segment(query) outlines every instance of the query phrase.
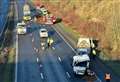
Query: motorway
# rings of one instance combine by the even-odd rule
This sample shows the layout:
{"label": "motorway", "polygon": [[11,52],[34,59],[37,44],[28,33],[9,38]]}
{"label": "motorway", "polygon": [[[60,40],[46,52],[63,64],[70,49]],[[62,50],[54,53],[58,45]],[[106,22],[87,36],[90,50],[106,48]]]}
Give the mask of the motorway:
{"label": "motorway", "polygon": [[[72,72],[71,61],[73,60],[69,59],[75,54],[71,49],[57,33],[53,30],[51,26],[43,25],[39,25],[35,23],[32,23],[31,28],[32,31],[26,35],[19,35],[18,38],[18,61],[17,82],[87,82],[83,79],[77,78],[75,78]],[[54,39],[56,44],[54,45],[55,49],[56,50],[48,49],[44,51],[40,49],[40,42],[39,29],[42,28],[47,28]],[[18,8],[18,19],[21,19],[23,15],[22,13],[22,9],[24,1],[25,0],[20,0],[17,2]],[[39,51],[38,53],[36,49],[39,49]]]}
{"label": "motorway", "polygon": [[[31,26],[28,30],[29,32],[25,35],[18,35],[17,38],[18,38],[16,44],[17,42],[17,58],[16,56],[17,60],[16,74],[15,78],[16,78],[15,82],[93,82],[93,81],[87,81],[88,79],[86,81],[86,77],[75,77],[73,73],[71,63],[72,65],[72,58],[75,54],[75,53],[70,46],[68,46],[63,38],[53,29],[54,27],[55,26],[48,25],[38,24],[34,22],[32,22]],[[47,28],[49,32],[49,33],[53,38],[55,40],[54,49],[50,49],[42,50],[41,47],[41,40],[39,34],[39,29],[42,28]],[[25,2],[24,0],[17,0],[17,6],[18,20],[21,20],[23,15],[23,13],[22,9]],[[96,81],[94,81],[95,82],[103,82],[105,81],[98,80],[98,76]],[[101,72],[100,70],[99,73],[100,74],[102,73],[102,76],[105,74]],[[99,65],[95,66],[98,68],[99,68]],[[101,77],[102,79],[104,78],[102,77]]]}

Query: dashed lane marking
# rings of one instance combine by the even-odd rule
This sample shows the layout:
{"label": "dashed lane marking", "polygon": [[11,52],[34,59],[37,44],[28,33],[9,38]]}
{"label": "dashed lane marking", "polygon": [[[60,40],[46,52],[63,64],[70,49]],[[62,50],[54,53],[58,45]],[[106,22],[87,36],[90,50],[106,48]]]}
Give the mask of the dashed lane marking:
{"label": "dashed lane marking", "polygon": [[37,64],[39,62],[39,58],[37,56]]}
{"label": "dashed lane marking", "polygon": [[36,50],[35,46],[34,49],[35,50]]}
{"label": "dashed lane marking", "polygon": [[32,36],[32,33],[29,35]]}
{"label": "dashed lane marking", "polygon": [[44,79],[43,74],[44,73],[40,73],[41,79]]}
{"label": "dashed lane marking", "polygon": [[40,68],[44,66],[42,64],[38,65],[40,66]]}
{"label": "dashed lane marking", "polygon": [[67,72],[66,73],[69,78],[71,78],[70,74]]}
{"label": "dashed lane marking", "polygon": [[32,42],[34,42],[34,38],[32,38]]}
{"label": "dashed lane marking", "polygon": [[60,57],[58,55],[58,60],[61,62],[62,61]]}

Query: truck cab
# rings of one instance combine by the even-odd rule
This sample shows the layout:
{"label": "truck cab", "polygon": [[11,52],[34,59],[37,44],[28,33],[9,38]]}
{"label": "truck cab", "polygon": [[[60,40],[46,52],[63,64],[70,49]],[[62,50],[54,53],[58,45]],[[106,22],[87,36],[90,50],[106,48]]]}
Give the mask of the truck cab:
{"label": "truck cab", "polygon": [[84,55],[77,55],[73,57],[73,70],[76,76],[77,75],[84,75],[87,69],[89,68],[90,60],[89,56],[86,54],[82,54]]}

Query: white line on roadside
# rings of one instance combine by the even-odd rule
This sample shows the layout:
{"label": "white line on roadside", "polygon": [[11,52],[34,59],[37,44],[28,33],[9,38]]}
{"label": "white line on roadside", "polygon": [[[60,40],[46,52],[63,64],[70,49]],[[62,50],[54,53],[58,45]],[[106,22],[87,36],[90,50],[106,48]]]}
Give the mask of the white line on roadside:
{"label": "white line on roadside", "polygon": [[36,50],[35,46],[33,49]]}
{"label": "white line on roadside", "polygon": [[36,49],[36,53],[37,52],[40,50]]}
{"label": "white line on roadside", "polygon": [[66,73],[69,78],[71,78],[70,74],[67,72]]}
{"label": "white line on roadside", "polygon": [[16,59],[15,72],[15,82],[17,82],[17,77],[18,65],[18,35],[16,35]]}
{"label": "white line on roadside", "polygon": [[40,66],[40,68],[44,66],[42,64],[38,65]]}
{"label": "white line on roadside", "polygon": [[44,73],[40,73],[41,79],[44,79],[43,74]]}
{"label": "white line on roadside", "polygon": [[32,33],[29,35],[32,36]]}
{"label": "white line on roadside", "polygon": [[65,42],[72,50],[75,54],[76,52],[73,47],[69,44],[61,34],[53,27],[53,28],[57,33]]}
{"label": "white line on roadside", "polygon": [[55,50],[55,47],[52,47],[53,50]]}
{"label": "white line on roadside", "polygon": [[[15,64],[16,62],[15,67],[15,81],[13,82],[17,82],[18,76],[17,77],[18,69],[18,45],[19,47],[18,42],[18,35],[16,33],[16,55]],[[16,18],[18,21],[18,14],[17,9],[18,9],[16,1],[14,4],[16,13]]]}
{"label": "white line on roadside", "polygon": [[[57,33],[65,42],[72,50],[75,54],[76,52],[73,47],[69,44],[61,34],[53,27],[53,28]],[[98,82],[102,82],[100,78],[96,75],[96,78],[100,81]],[[67,73],[67,72],[66,71],[66,73]],[[68,74],[69,74],[69,73],[68,72]]]}
{"label": "white line on roadside", "polygon": [[58,60],[61,62],[62,61],[60,57],[58,55]]}

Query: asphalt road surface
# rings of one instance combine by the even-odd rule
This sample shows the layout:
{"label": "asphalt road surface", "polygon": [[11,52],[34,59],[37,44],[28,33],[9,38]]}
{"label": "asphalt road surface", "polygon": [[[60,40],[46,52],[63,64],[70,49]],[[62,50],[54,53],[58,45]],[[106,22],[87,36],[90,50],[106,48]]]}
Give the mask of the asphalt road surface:
{"label": "asphalt road surface", "polygon": [[[30,25],[30,26],[28,29],[28,33],[25,35],[18,35],[18,55],[17,73],[16,75],[17,79],[17,81],[16,82],[94,82],[92,81],[88,79],[93,79],[90,77],[85,77],[87,76],[81,77],[76,77],[74,76],[71,64],[72,64],[72,58],[75,54],[74,52],[66,43],[57,32],[53,29],[54,27],[55,26],[48,25],[38,24],[34,22],[33,21]],[[52,36],[55,42],[54,43],[53,48],[47,48],[44,50],[42,50],[41,42],[46,39],[41,39],[39,34],[39,30],[40,28],[44,28],[48,29],[50,37],[51,36]],[[24,0],[17,0],[17,1],[18,19],[21,20],[23,15],[23,11],[22,9],[25,2]],[[103,82],[103,76],[102,79],[102,81],[97,78],[98,79],[94,81],[95,82]],[[102,73],[102,77],[103,75],[103,72],[102,72],[99,71],[99,75]],[[98,65],[96,66],[99,66],[95,68],[97,68],[100,66]]]}

